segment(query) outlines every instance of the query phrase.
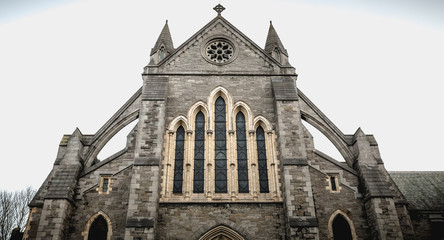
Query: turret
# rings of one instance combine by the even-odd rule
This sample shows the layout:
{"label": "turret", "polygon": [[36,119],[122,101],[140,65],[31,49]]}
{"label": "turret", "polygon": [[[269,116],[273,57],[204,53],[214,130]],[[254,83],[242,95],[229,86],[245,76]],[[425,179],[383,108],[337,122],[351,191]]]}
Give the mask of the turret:
{"label": "turret", "polygon": [[172,40],[168,25],[168,20],[167,20],[156,42],[154,47],[151,49],[150,58],[150,63],[148,64],[157,64],[174,51],[173,41]]}
{"label": "turret", "polygon": [[288,55],[287,51],[284,47],[276,31],[273,26],[271,21],[270,20],[270,25],[266,41],[265,48],[264,50],[272,57],[283,65],[289,65],[288,59]]}

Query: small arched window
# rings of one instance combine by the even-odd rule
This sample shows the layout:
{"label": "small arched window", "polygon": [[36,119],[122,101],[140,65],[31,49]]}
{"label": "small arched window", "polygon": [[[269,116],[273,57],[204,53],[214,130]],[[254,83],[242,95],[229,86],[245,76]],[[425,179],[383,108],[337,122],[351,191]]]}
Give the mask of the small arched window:
{"label": "small arched window", "polygon": [[279,49],[276,47],[273,51],[273,56],[276,60],[280,62],[280,59],[281,55]]}
{"label": "small arched window", "polygon": [[194,155],[194,174],[193,193],[204,193],[204,166],[205,144],[205,118],[203,113],[201,111],[196,115],[195,122],[195,132]]}
{"label": "small arched window", "polygon": [[236,116],[236,130],[237,152],[238,178],[238,188],[239,193],[249,193],[248,172],[247,146],[245,118],[244,114],[240,111]]}
{"label": "small arched window", "polygon": [[266,153],[265,138],[265,134],[263,128],[259,126],[256,131],[257,152],[258,160],[259,182],[260,188],[260,192],[263,193],[269,193],[268,177],[267,162]]}
{"label": "small arched window", "polygon": [[224,99],[219,96],[215,102],[215,193],[227,193],[227,157],[226,150],[227,152],[226,135],[226,107]]}
{"label": "small arched window", "polygon": [[165,58],[165,48],[162,46],[159,50],[159,60],[161,60]]}
{"label": "small arched window", "polygon": [[181,126],[177,129],[176,134],[175,156],[174,167],[174,172],[173,189],[173,193],[182,193],[183,173],[184,151],[184,147],[185,133],[184,128]]}

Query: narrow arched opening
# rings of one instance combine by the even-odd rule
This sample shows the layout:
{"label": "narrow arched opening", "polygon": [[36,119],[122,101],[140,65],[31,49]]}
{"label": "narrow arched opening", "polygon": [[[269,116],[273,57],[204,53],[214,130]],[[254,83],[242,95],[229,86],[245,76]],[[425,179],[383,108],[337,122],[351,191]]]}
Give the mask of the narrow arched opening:
{"label": "narrow arched opening", "polygon": [[108,234],[108,224],[106,220],[102,215],[98,215],[93,222],[90,227],[88,234],[88,240],[107,240]]}
{"label": "narrow arched opening", "polygon": [[343,214],[337,214],[333,221],[332,225],[333,235],[333,239],[336,240],[353,240],[352,234],[350,226],[348,222],[342,215]]}

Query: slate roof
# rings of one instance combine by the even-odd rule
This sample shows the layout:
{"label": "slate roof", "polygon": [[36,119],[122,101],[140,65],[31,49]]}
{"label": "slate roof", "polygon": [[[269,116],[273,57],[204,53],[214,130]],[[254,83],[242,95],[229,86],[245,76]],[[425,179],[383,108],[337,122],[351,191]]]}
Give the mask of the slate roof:
{"label": "slate roof", "polygon": [[409,203],[409,208],[413,210],[439,210],[444,211],[444,171],[410,171],[406,172],[402,171],[395,171],[393,172],[389,172],[392,178]]}

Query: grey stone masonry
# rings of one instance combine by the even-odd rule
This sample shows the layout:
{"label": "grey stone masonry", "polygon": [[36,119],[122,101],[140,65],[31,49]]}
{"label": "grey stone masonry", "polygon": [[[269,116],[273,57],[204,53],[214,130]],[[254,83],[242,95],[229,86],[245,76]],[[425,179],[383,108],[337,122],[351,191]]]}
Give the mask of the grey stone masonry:
{"label": "grey stone masonry", "polygon": [[298,101],[280,101],[276,100],[275,105],[277,118],[277,132],[279,143],[280,158],[283,166],[281,168],[281,175],[283,183],[283,195],[285,206],[287,237],[290,239],[319,239],[318,232],[318,227],[314,205],[309,167],[307,161],[307,155],[305,146],[303,129],[299,110]]}
{"label": "grey stone masonry", "polygon": [[147,96],[142,102],[142,107],[140,111],[138,129],[136,138],[135,159],[131,179],[125,235],[125,239],[131,239],[138,238],[142,240],[147,239],[156,239],[156,231],[158,208],[160,172],[159,164],[161,159],[163,136],[165,125],[165,114],[166,102],[164,98],[167,88],[167,79],[163,78],[144,78],[145,82],[143,88],[143,95]]}
{"label": "grey stone masonry", "polygon": [[371,143],[368,138],[361,129],[358,129],[354,137],[354,143],[353,148],[357,156],[355,164],[355,168],[360,176],[364,186],[365,192],[364,204],[368,218],[369,226],[371,230],[371,235],[372,239],[384,240],[387,239],[399,240],[403,239],[401,228],[394,199],[394,192],[390,188],[389,179],[388,174],[382,164],[379,164],[379,162],[371,148]]}

